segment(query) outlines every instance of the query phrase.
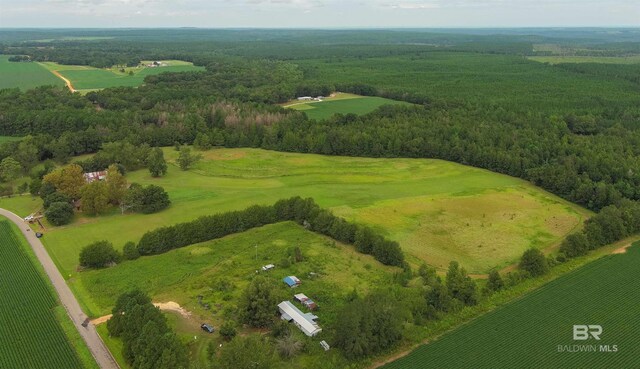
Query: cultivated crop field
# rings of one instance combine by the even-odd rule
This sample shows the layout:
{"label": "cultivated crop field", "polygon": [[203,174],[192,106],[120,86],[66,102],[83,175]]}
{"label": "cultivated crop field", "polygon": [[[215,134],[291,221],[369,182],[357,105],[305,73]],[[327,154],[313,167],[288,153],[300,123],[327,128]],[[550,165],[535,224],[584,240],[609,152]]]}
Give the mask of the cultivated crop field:
{"label": "cultivated crop field", "polygon": [[[423,368],[485,368],[489,369],[510,368],[640,368],[640,347],[637,340],[640,323],[637,304],[640,299],[640,283],[637,277],[638,267],[640,263],[640,243],[636,243],[624,253],[606,256],[552,282],[519,300],[490,313],[431,343],[420,347],[408,356],[384,367],[386,369]],[[601,325],[603,330],[600,340],[573,340],[573,324]],[[577,346],[583,347],[595,345],[595,351],[567,352],[567,349],[578,350]]]}
{"label": "cultivated crop field", "polygon": [[0,300],[0,368],[46,369],[84,368],[56,317],[58,304],[40,271],[34,264],[34,256],[30,256],[26,249],[25,241],[19,239],[13,226],[4,218],[0,218],[0,268],[2,275],[0,286],[3,296]]}
{"label": "cultivated crop field", "polygon": [[[142,85],[146,76],[158,74],[166,72],[179,72],[205,70],[204,68],[195,66],[193,64],[182,61],[171,61],[165,61],[166,66],[152,68],[146,67],[124,68],[124,72],[120,72],[120,68],[100,69],[88,66],[62,65],[50,62],[42,63],[48,70],[59,73],[66,78],[70,80],[75,90],[81,91],[94,90],[112,87],[136,87]],[[130,70],[133,74],[129,75]]]}
{"label": "cultivated crop field", "polygon": [[[138,241],[147,230],[191,220],[203,215],[242,209],[255,204],[271,204],[280,199],[293,196],[312,197],[322,206],[345,218],[373,226],[389,238],[399,241],[411,265],[418,266],[424,262],[444,271],[451,260],[457,260],[472,273],[486,273],[490,268],[510,265],[530,246],[545,248],[556,246],[564,236],[580,227],[588,212],[539,189],[525,181],[479,169],[439,160],[417,159],[373,159],[285,153],[254,149],[216,149],[203,152],[204,160],[185,173],[172,164],[166,177],[152,178],[147,170],[127,173],[128,182],[162,185],[169,193],[172,203],[170,209],[151,215],[133,214],[121,215],[119,211],[99,217],[78,217],[72,224],[58,228],[49,228],[43,241],[64,276],[75,275],[81,248],[94,241],[108,239],[119,249],[128,241]],[[36,204],[29,196],[0,200],[0,207],[6,203],[14,209],[23,209],[20,215],[28,215]],[[178,155],[172,148],[166,148],[165,155],[171,163]]]}
{"label": "cultivated crop field", "polygon": [[379,107],[385,105],[390,104],[394,105],[398,104],[405,105],[411,105],[405,102],[392,100],[379,97],[371,97],[340,93],[336,96],[320,102],[293,102],[284,106],[299,111],[304,111],[310,119],[315,119],[319,120],[326,119],[336,114],[347,114],[351,113],[360,115],[372,112]]}
{"label": "cultivated crop field", "polygon": [[[9,88],[18,88],[25,90],[44,85],[50,85],[63,86],[64,82],[51,73],[40,64],[32,62],[8,62],[9,55],[0,55],[0,84],[0,89]],[[2,139],[0,136],[0,143]]]}

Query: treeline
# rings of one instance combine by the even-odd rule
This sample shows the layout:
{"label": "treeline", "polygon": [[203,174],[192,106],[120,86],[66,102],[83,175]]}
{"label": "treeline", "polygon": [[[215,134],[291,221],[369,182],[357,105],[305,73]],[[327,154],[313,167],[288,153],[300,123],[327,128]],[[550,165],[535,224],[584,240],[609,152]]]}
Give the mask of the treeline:
{"label": "treeline", "polygon": [[597,214],[585,222],[584,228],[581,232],[569,235],[563,242],[560,248],[561,253],[561,257],[565,256],[571,258],[584,255],[591,250],[610,244],[640,232],[640,203],[628,200],[622,200],[615,206],[611,205],[604,208]]}
{"label": "treeline", "polygon": [[137,245],[138,250],[141,255],[149,255],[163,253],[176,248],[220,238],[230,234],[243,232],[249,229],[279,222],[293,221],[315,232],[323,234],[344,243],[353,244],[359,252],[372,255],[375,259],[386,265],[405,267],[404,256],[397,242],[388,240],[374,232],[371,228],[349,222],[321,208],[311,198],[303,199],[299,197],[294,197],[286,200],[281,200],[270,206],[253,206],[241,211],[236,211],[201,217],[193,221],[160,228],[145,233]]}
{"label": "treeline", "polygon": [[107,326],[110,336],[121,338],[123,346],[122,354],[126,362],[134,369],[184,369],[189,368],[188,353],[185,346],[168,325],[166,319],[159,309],[154,306],[148,296],[139,290],[135,290],[119,296],[112,313],[112,317],[107,321]]}

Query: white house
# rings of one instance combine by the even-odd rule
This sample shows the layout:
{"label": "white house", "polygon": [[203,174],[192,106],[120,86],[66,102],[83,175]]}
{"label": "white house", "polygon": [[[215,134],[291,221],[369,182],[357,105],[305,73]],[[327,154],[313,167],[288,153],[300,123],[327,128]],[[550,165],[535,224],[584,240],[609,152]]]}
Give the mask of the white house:
{"label": "white house", "polygon": [[291,322],[291,321],[304,333],[308,336],[314,336],[322,331],[322,330],[315,321],[318,317],[310,313],[303,313],[289,301],[284,301],[277,305],[281,314],[281,319]]}

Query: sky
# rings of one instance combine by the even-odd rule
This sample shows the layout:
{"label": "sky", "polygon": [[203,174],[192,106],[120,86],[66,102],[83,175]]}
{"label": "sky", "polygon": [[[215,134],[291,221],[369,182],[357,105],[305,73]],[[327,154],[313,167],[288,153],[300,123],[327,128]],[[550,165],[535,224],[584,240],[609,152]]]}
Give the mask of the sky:
{"label": "sky", "polygon": [[219,28],[249,27],[254,28],[364,28],[413,27],[435,28],[446,27],[465,28],[498,27],[640,27],[640,0],[0,0],[0,27],[61,27],[65,28],[142,27],[196,27]]}

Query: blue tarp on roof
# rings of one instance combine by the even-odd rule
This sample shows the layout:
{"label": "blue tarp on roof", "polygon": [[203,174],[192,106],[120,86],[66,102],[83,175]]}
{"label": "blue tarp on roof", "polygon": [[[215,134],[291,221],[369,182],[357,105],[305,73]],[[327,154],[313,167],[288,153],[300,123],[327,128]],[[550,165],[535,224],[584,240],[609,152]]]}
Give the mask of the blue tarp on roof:
{"label": "blue tarp on roof", "polygon": [[283,279],[284,282],[290,287],[297,286],[295,285],[299,284],[299,280],[296,277],[292,276],[288,276]]}

